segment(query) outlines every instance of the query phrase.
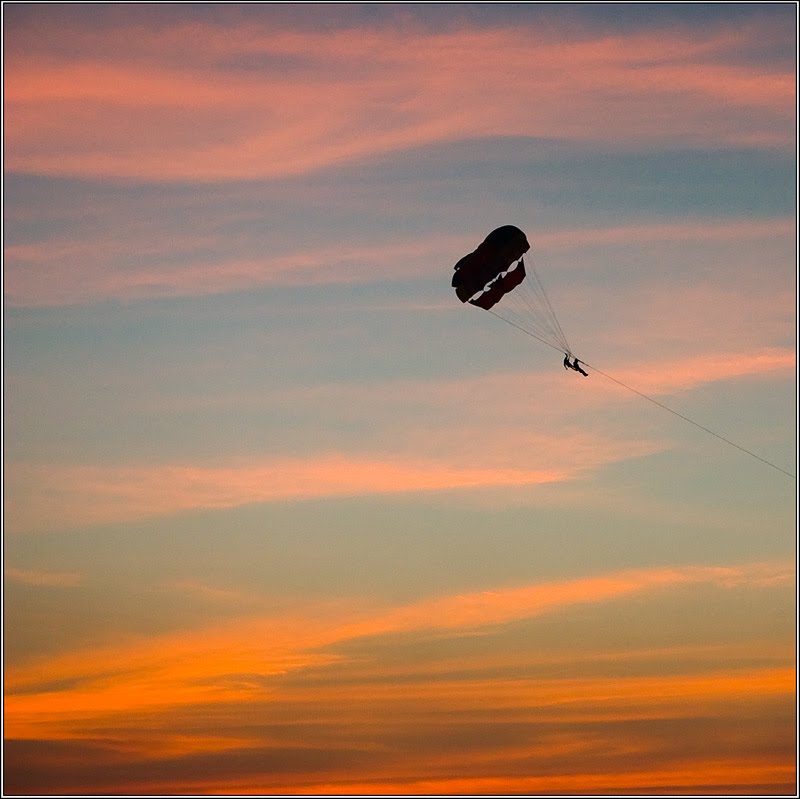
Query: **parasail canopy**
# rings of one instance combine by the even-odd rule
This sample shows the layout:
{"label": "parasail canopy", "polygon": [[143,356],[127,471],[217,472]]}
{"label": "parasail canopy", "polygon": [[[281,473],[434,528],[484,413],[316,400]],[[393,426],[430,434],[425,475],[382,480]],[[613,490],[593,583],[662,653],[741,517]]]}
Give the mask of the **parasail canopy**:
{"label": "parasail canopy", "polygon": [[511,266],[531,248],[525,235],[518,227],[506,225],[491,232],[475,250],[459,260],[455,267],[452,283],[461,302],[468,302],[488,310],[525,278],[524,265],[521,265],[521,272]]}
{"label": "parasail canopy", "polygon": [[455,265],[452,284],[459,299],[491,312],[553,347],[568,354],[571,350],[531,258],[526,268],[523,257],[531,248],[524,231],[512,225],[505,225],[492,231],[474,251],[461,258]]}

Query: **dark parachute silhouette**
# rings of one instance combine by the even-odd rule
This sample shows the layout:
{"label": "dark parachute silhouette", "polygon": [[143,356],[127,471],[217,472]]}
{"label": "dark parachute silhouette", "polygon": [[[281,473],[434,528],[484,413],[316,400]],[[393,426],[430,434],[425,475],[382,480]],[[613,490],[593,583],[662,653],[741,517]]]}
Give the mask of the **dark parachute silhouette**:
{"label": "dark parachute silhouette", "polygon": [[[525,276],[525,270],[521,258],[531,248],[525,235],[519,228],[509,225],[495,229],[489,234],[476,250],[460,259],[456,265],[452,283],[460,300],[489,310],[507,293],[521,283]],[[511,270],[511,265],[519,260],[517,266]]]}
{"label": "dark parachute silhouette", "polygon": [[552,347],[570,356],[572,352],[531,258],[526,268],[523,257],[531,248],[524,231],[512,225],[505,225],[492,231],[476,249],[456,262],[452,283],[457,296],[461,301],[487,310]]}

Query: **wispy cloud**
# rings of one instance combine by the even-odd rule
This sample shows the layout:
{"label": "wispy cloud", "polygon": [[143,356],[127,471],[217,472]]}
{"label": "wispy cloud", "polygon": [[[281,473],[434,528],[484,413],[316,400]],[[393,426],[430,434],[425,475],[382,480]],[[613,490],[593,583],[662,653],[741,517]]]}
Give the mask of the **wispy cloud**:
{"label": "wispy cloud", "polygon": [[636,386],[638,390],[648,394],[663,395],[692,389],[706,384],[745,378],[758,378],[793,372],[796,366],[796,354],[792,349],[771,348],[757,351],[734,353],[709,353],[667,362],[638,364],[634,367],[622,367],[614,376]]}
{"label": "wispy cloud", "polygon": [[708,218],[690,221],[642,222],[635,224],[593,228],[575,228],[548,231],[544,230],[536,232],[536,244],[549,250],[561,251],[588,246],[602,246],[612,244],[649,244],[666,241],[706,241],[710,242],[769,239],[777,236],[790,237],[794,235],[795,221],[789,217],[772,219],[722,219]]}
{"label": "wispy cloud", "polygon": [[[84,30],[82,57],[54,56],[42,61],[14,48],[6,55],[6,168],[27,172],[168,180],[272,177],[299,173],[382,152],[467,137],[522,135],[619,143],[663,142],[792,145],[794,73],[728,60],[732,35],[745,45],[756,29],[718,29],[701,36],[676,29],[625,36],[553,37],[535,28],[429,32],[410,25],[399,37],[395,30],[336,30],[325,33],[280,30],[253,21],[219,27],[208,24],[165,26],[155,36],[174,45],[167,58],[159,55],[138,31],[105,30],[94,39]],[[106,42],[112,37],[125,40],[125,47],[110,54]],[[185,52],[187,60],[174,64],[175,49]]]}
{"label": "wispy cloud", "polygon": [[6,566],[4,570],[4,575],[7,580],[24,585],[47,587],[69,588],[79,586],[83,581],[83,576],[74,572],[47,571],[32,569],[25,569]]}
{"label": "wispy cloud", "polygon": [[[219,234],[183,238],[168,224],[147,230],[145,241],[141,232],[125,236],[122,218],[107,222],[114,230],[86,239],[75,237],[31,243],[8,244],[5,248],[5,297],[9,305],[24,307],[70,305],[108,300],[132,300],[159,297],[205,296],[272,286],[318,285],[417,279],[430,276],[431,264],[449,264],[457,259],[466,245],[463,236],[448,233],[378,241],[338,240],[325,246],[307,247],[301,242],[298,248],[274,255],[264,241],[258,258],[248,251],[235,255],[242,242]],[[693,222],[665,222],[594,228],[565,228],[531,231],[537,252],[568,252],[577,248],[626,244],[663,244],[693,242],[755,243],[780,238],[788,242],[794,239],[794,221],[788,217],[768,220],[706,219]],[[222,250],[234,253],[223,257],[212,254]]]}
{"label": "wispy cloud", "polygon": [[[338,644],[360,638],[430,631],[465,632],[535,617],[578,605],[602,603],[637,594],[665,590],[696,584],[731,590],[744,587],[761,588],[792,585],[794,571],[788,562],[759,562],[730,566],[682,566],[621,571],[596,576],[432,598],[394,607],[378,608],[353,601],[334,600],[277,616],[243,618],[216,628],[168,635],[95,651],[71,653],[7,668],[7,690],[21,706],[36,701],[32,689],[39,684],[49,684],[58,680],[85,682],[94,695],[116,695],[120,708],[131,709],[139,703],[152,706],[198,700],[223,701],[262,689],[260,682],[249,680],[227,692],[227,675],[269,675],[324,662],[336,662],[342,657],[331,649]],[[163,689],[145,696],[125,689],[126,673],[136,682],[145,668],[156,683],[163,683]],[[171,693],[166,687],[175,680],[186,683],[182,690]],[[94,703],[97,710],[115,710],[116,706]],[[209,691],[211,678],[220,679],[216,692]],[[61,698],[67,703],[73,691],[67,688]]]}
{"label": "wispy cloud", "polygon": [[344,627],[345,636],[382,634],[421,629],[470,629],[486,625],[495,625],[532,617],[562,608],[584,603],[599,603],[636,593],[676,587],[683,584],[708,583],[729,588],[744,584],[761,584],[776,579],[787,585],[791,580],[791,571],[782,565],[760,564],[753,567],[686,567],[620,572],[593,578],[460,595],[416,603],[364,622],[357,622],[352,628]]}
{"label": "wispy cloud", "polygon": [[[372,244],[341,242],[324,247],[299,249],[280,255],[246,256],[216,260],[207,255],[200,258],[191,253],[183,253],[173,234],[163,231],[161,259],[152,256],[153,241],[141,251],[139,241],[125,240],[85,243],[71,241],[9,246],[5,251],[8,267],[6,295],[11,305],[26,306],[78,304],[110,299],[134,300],[161,297],[206,296],[269,286],[317,285],[417,278],[428,275],[431,261],[449,259],[460,243],[455,237],[438,237]],[[148,260],[150,265],[132,266],[125,262],[135,253]],[[79,274],[64,268],[79,261],[82,267]],[[202,243],[202,238],[186,244],[195,252]],[[176,257],[185,258],[185,263],[172,264]],[[216,249],[222,248],[222,241],[216,240]]]}
{"label": "wispy cloud", "polygon": [[14,467],[7,509],[7,529],[16,531],[121,521],[200,508],[223,508],[258,502],[338,496],[540,484],[568,478],[570,471],[565,465],[558,469],[543,465],[540,469],[506,468],[470,468],[444,462],[361,458],[346,455],[336,456],[323,455],[305,460],[279,460],[223,466],[172,465],[147,467],[24,466]]}
{"label": "wispy cloud", "polygon": [[239,607],[247,605],[258,604],[262,599],[259,595],[234,588],[209,584],[195,579],[183,579],[171,582],[164,587],[167,592],[187,595],[199,600],[214,604],[235,605]]}
{"label": "wispy cloud", "polygon": [[[713,720],[713,730],[729,729],[729,714],[747,713],[756,735],[765,735],[770,711],[793,696],[794,680],[789,651],[762,648],[759,659],[733,645],[686,647],[682,650],[597,652],[585,647],[553,661],[553,652],[516,651],[516,661],[482,649],[463,658],[439,662],[429,647],[411,664],[383,663],[381,644],[403,637],[405,651],[440,634],[465,643],[464,633],[501,631],[505,624],[558,612],[563,620],[576,608],[652,598],[693,588],[740,592],[792,590],[792,563],[759,563],[643,569],[423,599],[403,605],[377,607],[366,601],[312,603],[281,615],[244,618],[221,626],[62,655],[6,669],[6,734],[16,747],[27,741],[33,748],[69,742],[78,756],[84,747],[99,749],[93,770],[74,769],[68,751],[53,750],[43,762],[77,787],[116,788],[128,778],[116,770],[116,763],[139,764],[138,774],[156,774],[144,764],[175,758],[174,769],[131,784],[200,790],[197,765],[210,756],[202,787],[271,793],[292,787],[339,793],[361,787],[396,793],[409,786],[529,786],[600,786],[618,773],[663,787],[691,773],[691,784],[705,785],[722,760],[732,760],[746,734],[711,736],[714,751],[674,738],[676,726],[688,732]],[[727,778],[749,784],[759,774],[763,782],[790,779],[791,752],[768,735],[758,753],[744,759]],[[296,756],[305,766],[301,771],[280,767]],[[570,779],[576,758],[582,762],[579,778]],[[664,770],[656,777],[652,764],[656,755]],[[497,737],[487,736],[487,713]],[[145,718],[149,734],[140,733]]]}
{"label": "wispy cloud", "polygon": [[[343,439],[339,450],[314,450],[304,457],[269,456],[155,464],[84,464],[6,463],[6,525],[10,533],[116,522],[199,509],[230,508],[252,503],[362,495],[500,489],[572,481],[606,465],[659,452],[671,446],[667,440],[655,440],[638,431],[564,430],[563,417],[627,401],[619,386],[596,375],[592,391],[575,392],[571,383],[538,373],[507,373],[445,381],[394,381],[361,386],[339,384],[321,385],[257,398],[264,412],[282,413],[290,405],[294,414],[309,414],[309,428],[341,425],[357,408],[360,420],[369,419],[370,434],[364,436],[356,450]],[[614,377],[649,395],[662,396],[732,379],[765,380],[794,370],[794,350],[775,348],[736,353],[719,353],[617,366]],[[407,424],[399,431],[394,423],[401,408],[414,407],[422,417],[447,419],[432,428],[423,423]],[[485,408],[491,407],[502,397],[503,415],[488,429],[485,424]],[[539,422],[534,427],[527,421],[535,410]],[[229,401],[240,405],[247,400],[235,396]]]}

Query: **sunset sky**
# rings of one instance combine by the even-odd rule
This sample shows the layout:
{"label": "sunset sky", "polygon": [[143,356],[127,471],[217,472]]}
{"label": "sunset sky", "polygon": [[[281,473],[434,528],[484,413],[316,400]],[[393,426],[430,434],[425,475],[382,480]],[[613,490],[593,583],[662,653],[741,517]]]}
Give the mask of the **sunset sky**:
{"label": "sunset sky", "polygon": [[[4,3],[4,794],[554,794],[796,794],[796,4],[42,4]],[[497,226],[518,225],[574,353],[590,365],[588,379],[562,368],[563,355],[483,310],[459,303],[450,285],[454,264]]]}

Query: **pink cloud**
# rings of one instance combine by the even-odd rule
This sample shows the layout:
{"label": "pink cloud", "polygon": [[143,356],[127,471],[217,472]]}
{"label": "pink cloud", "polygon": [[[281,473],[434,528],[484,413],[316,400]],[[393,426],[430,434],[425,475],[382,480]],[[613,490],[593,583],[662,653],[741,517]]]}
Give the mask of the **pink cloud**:
{"label": "pink cloud", "polygon": [[[180,26],[161,32],[162,51],[130,31],[124,47],[111,54],[106,44],[78,32],[86,47],[82,59],[32,57],[16,49],[7,55],[5,82],[7,169],[40,173],[143,178],[152,180],[250,178],[297,174],[365,156],[430,143],[477,136],[524,135],[620,143],[677,142],[693,144],[759,142],[791,147],[794,140],[794,73],[766,70],[760,65],[726,64],[723,55],[735,34],[746,44],[749,30],[711,32],[702,37],[684,32],[639,33],[623,38],[556,38],[532,29],[430,33],[409,27],[400,37],[395,31],[286,32],[263,26],[231,24],[223,31],[209,26]],[[250,57],[303,64],[301,69],[232,70],[216,65]],[[175,50],[188,54],[184,62],[175,62]]]}
{"label": "pink cloud", "polygon": [[136,299],[158,297],[202,296],[246,290],[258,287],[362,282],[376,280],[376,265],[382,265],[378,274],[382,280],[404,279],[429,275],[431,262],[448,261],[463,241],[454,236],[439,236],[377,243],[341,242],[325,247],[301,248],[276,255],[267,253],[258,258],[198,259],[193,253],[207,245],[225,246],[223,242],[205,237],[183,241],[166,232],[162,237],[149,241],[139,254],[152,261],[160,255],[182,256],[181,265],[168,265],[162,262],[141,266],[115,266],[114,261],[124,259],[138,249],[138,239],[101,239],[89,243],[70,240],[7,246],[5,250],[6,265],[5,290],[7,302],[21,307],[77,304],[108,299]]}
{"label": "pink cloud", "polygon": [[720,219],[708,218],[690,221],[649,222],[600,228],[575,228],[535,232],[535,242],[537,247],[550,251],[564,251],[591,246],[623,245],[663,242],[725,242],[769,240],[778,237],[789,239],[795,236],[796,224],[792,217],[765,219]]}
{"label": "pink cloud", "polygon": [[[451,264],[464,249],[475,245],[463,236],[449,234],[374,242],[340,241],[325,247],[301,247],[278,254],[265,253],[260,257],[198,258],[197,251],[226,248],[225,240],[208,234],[182,238],[170,230],[148,234],[144,242],[138,230],[127,236],[121,223],[114,232],[95,237],[89,242],[68,238],[38,243],[5,246],[5,301],[13,306],[43,306],[85,303],[108,299],[126,300],[157,297],[203,296],[274,285],[310,285],[373,281],[378,267],[380,280],[401,280],[429,276],[432,263]],[[763,220],[706,220],[688,223],[655,223],[614,227],[530,231],[535,252],[568,252],[577,248],[686,242],[758,245],[759,241],[794,240],[794,219]],[[151,265],[131,265],[128,261],[134,252]],[[689,305],[683,298],[679,304],[671,300],[674,312]],[[181,265],[166,264],[166,255],[173,261],[179,254]],[[698,301],[708,304],[705,294]],[[728,270],[733,262],[726,260]]]}
{"label": "pink cloud", "polygon": [[[587,431],[566,433],[560,424],[564,416],[587,411],[620,396],[620,388],[596,373],[592,380],[578,383],[580,390],[576,390],[575,377],[562,369],[559,356],[555,356],[553,371],[497,372],[470,377],[426,382],[394,381],[368,386],[320,385],[283,395],[279,400],[298,408],[339,407],[346,413],[349,407],[379,408],[387,419],[394,419],[402,408],[412,408],[422,416],[438,414],[446,419],[433,431],[424,429],[416,439],[413,430],[402,430],[402,439],[411,441],[410,452],[458,451],[461,463],[471,453],[483,462],[496,456],[506,458],[515,451],[542,452],[546,458],[574,458]],[[738,351],[720,350],[682,356],[623,361],[601,366],[613,376],[640,390],[662,395],[735,379],[769,379],[793,373],[796,357],[794,349],[764,347]],[[480,431],[487,420],[486,409],[494,407],[499,401],[502,405],[502,415],[491,416],[492,430],[483,437]],[[385,439],[392,434],[380,424],[380,417],[373,417],[373,425],[380,427],[381,441],[390,440],[400,450],[400,440]],[[610,445],[609,441],[592,440],[587,442],[588,449],[604,449]],[[453,450],[459,442],[467,442],[463,449]],[[538,421],[534,428],[529,424],[532,417]]]}
{"label": "pink cloud", "polygon": [[632,385],[644,393],[660,395],[689,390],[705,384],[744,378],[757,378],[793,373],[796,367],[796,354],[793,350],[773,348],[758,351],[731,353],[707,353],[674,361],[643,364],[627,369],[623,367],[613,375],[619,379]]}
{"label": "pink cloud", "polygon": [[339,496],[542,484],[568,478],[570,469],[546,467],[525,469],[512,465],[506,467],[472,468],[432,460],[378,459],[325,455],[304,460],[275,460],[271,462],[208,467],[183,465],[145,467],[27,466],[8,467],[6,523],[8,531],[17,531],[120,521],[155,515],[175,513],[197,508],[224,508],[259,502]]}
{"label": "pink cloud", "polygon": [[[305,457],[270,457],[201,463],[90,465],[6,463],[6,525],[10,533],[122,521],[201,508],[228,508],[253,503],[326,497],[415,492],[463,491],[471,497],[483,491],[527,487],[575,480],[605,465],[660,452],[670,446],[667,440],[656,440],[632,418],[623,431],[587,423],[579,430],[564,426],[564,418],[597,418],[596,409],[636,399],[600,374],[591,376],[591,389],[576,391],[574,378],[559,368],[555,373],[504,373],[435,382],[395,381],[367,386],[323,385],[258,397],[257,402],[265,413],[280,413],[285,406],[316,420],[308,424],[336,428],[355,413],[368,430],[354,452],[344,439],[336,451],[315,451]],[[721,352],[639,363],[619,364],[607,370],[612,377],[654,398],[730,380],[761,380],[794,373],[795,353],[791,349],[766,348],[740,352]],[[406,424],[398,429],[396,419],[412,410],[419,419],[441,419],[433,426]],[[228,400],[236,405],[249,401],[236,395]],[[485,414],[501,402],[502,414]]]}

